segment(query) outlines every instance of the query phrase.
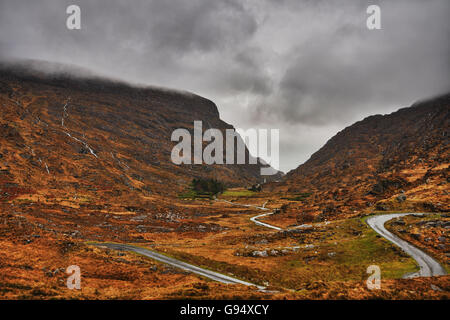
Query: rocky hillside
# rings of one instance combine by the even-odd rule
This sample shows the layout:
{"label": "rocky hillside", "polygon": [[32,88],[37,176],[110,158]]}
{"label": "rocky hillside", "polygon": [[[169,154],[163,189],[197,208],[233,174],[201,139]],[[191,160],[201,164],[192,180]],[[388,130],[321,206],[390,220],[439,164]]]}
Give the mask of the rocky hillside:
{"label": "rocky hillside", "polygon": [[[245,185],[260,181],[260,165],[226,165],[216,166],[194,165],[176,165],[171,162],[171,151],[176,142],[171,142],[171,134],[175,128],[186,128],[192,132],[194,119],[203,121],[203,129],[216,128],[223,130],[233,127],[220,119],[217,107],[213,102],[194,94],[154,88],[135,87],[122,83],[89,76],[72,76],[60,71],[51,74],[37,71],[34,64],[0,65],[0,201],[24,194],[36,195],[41,200],[63,195],[75,198],[88,195],[95,198],[132,200],[133,195],[146,196],[158,195],[165,196],[175,196],[186,187],[194,177],[217,178],[229,185]],[[62,69],[57,64],[54,69]]]}
{"label": "rocky hillside", "polygon": [[288,173],[278,189],[288,193],[300,193],[309,195],[300,208],[327,216],[357,212],[365,208],[372,208],[380,210],[399,209],[413,209],[431,211],[450,211],[449,186],[449,163],[450,93],[427,101],[423,101],[388,115],[374,115],[347,127],[332,138],[305,163]]}

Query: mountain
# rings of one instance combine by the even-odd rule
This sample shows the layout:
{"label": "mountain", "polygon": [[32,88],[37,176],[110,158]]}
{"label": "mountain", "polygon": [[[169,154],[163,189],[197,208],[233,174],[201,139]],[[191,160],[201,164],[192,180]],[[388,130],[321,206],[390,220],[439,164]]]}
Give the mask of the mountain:
{"label": "mountain", "polygon": [[203,128],[234,129],[231,125],[221,120],[216,106],[212,101],[191,93],[151,87],[142,87],[95,76],[83,70],[73,67],[37,61],[0,65],[0,201],[24,194],[34,195],[40,200],[55,197],[84,197],[92,199],[116,199],[126,202],[133,202],[135,197],[174,196],[183,191],[193,178],[217,178],[230,186],[251,184],[262,180],[260,173],[261,164],[251,165],[176,165],[171,162],[171,151],[177,142],[171,142],[171,133],[178,128],[185,128],[193,132],[194,120],[203,120]]}
{"label": "mountain", "polygon": [[309,195],[302,205],[304,210],[328,216],[350,213],[366,208],[373,208],[377,210],[404,209],[413,209],[431,211],[448,211],[450,203],[448,191],[449,175],[449,160],[450,93],[442,96],[416,103],[410,107],[401,109],[389,115],[377,115],[371,116],[344,129],[333,137],[306,162],[288,173],[280,184],[269,185],[268,189],[272,188],[287,193],[300,193]]}

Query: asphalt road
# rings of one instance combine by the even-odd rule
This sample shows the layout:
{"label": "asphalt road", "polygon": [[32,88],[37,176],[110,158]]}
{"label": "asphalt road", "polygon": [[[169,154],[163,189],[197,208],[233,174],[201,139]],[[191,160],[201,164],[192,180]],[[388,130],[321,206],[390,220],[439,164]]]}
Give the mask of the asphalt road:
{"label": "asphalt road", "polygon": [[388,221],[392,219],[412,214],[414,213],[400,213],[394,214],[378,215],[368,218],[366,222],[370,227],[382,236],[402,249],[414,259],[416,260],[420,268],[419,272],[405,275],[404,278],[425,277],[445,275],[447,274],[445,269],[433,258],[426,254],[426,253],[415,247],[406,241],[401,239],[392,233],[385,229],[384,224]]}
{"label": "asphalt road", "polygon": [[[398,237],[385,229],[384,224],[388,221],[395,218],[405,216],[413,213],[400,213],[398,214],[393,214],[379,215],[368,218],[366,222],[375,231],[385,238],[401,248],[412,257],[416,260],[420,268],[418,272],[406,275],[405,278],[422,277],[437,276],[447,274],[444,268],[434,259],[416,247]],[[265,287],[261,286],[235,278],[181,261],[147,249],[127,244],[105,243],[94,243],[95,246],[118,250],[122,250],[134,252],[167,264],[225,284],[242,284],[248,286],[256,286],[260,291],[265,291]],[[250,220],[256,224],[277,230],[283,229],[256,220],[261,217],[273,214],[273,212],[268,212],[263,214],[252,217]],[[269,211],[264,205],[261,207],[250,205],[237,204],[228,201],[224,201],[231,204],[249,207],[254,207],[261,210]]]}
{"label": "asphalt road", "polygon": [[104,243],[94,243],[95,246],[100,247],[105,247],[110,249],[119,250],[131,251],[145,256],[153,259],[196,274],[210,279],[216,281],[227,284],[241,284],[249,286],[256,286],[259,290],[263,290],[266,288],[261,286],[228,276],[206,269],[189,264],[184,262],[164,255],[147,249],[131,245],[126,244]]}
{"label": "asphalt road", "polygon": [[[257,219],[266,216],[271,215],[275,212],[266,212],[268,213],[261,214],[250,218],[251,221],[258,225],[280,231],[284,229],[269,224],[258,221]],[[228,203],[234,205],[245,207],[251,207],[262,210],[267,211],[269,211],[269,209],[264,207],[267,202],[262,205],[264,206],[257,206],[244,204],[234,203],[230,201],[224,200],[220,200],[220,201]]]}
{"label": "asphalt road", "polygon": [[[382,236],[399,247],[416,260],[420,268],[419,272],[408,274],[403,277],[407,278],[422,277],[438,276],[447,274],[446,270],[433,258],[421,250],[406,241],[401,239],[384,228],[384,224],[391,219],[417,213],[399,213],[397,214],[390,214],[373,216],[367,219],[367,224],[374,230]],[[282,230],[281,228],[265,223],[258,221],[258,218],[273,214],[273,212],[267,212],[269,213],[260,214],[249,219],[256,224],[277,230]],[[270,210],[265,208],[265,204],[261,207],[257,206],[235,203],[225,200],[221,200],[230,204],[247,207],[253,207],[262,210]]]}

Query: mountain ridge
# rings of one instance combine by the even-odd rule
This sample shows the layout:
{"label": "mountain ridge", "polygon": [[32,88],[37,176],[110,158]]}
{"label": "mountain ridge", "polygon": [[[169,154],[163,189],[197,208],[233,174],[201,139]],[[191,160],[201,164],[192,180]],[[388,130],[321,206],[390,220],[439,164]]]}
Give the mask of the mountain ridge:
{"label": "mountain ridge", "polygon": [[217,178],[230,186],[255,184],[263,179],[260,175],[261,164],[229,165],[176,165],[171,162],[171,151],[176,143],[171,141],[171,135],[174,129],[185,128],[192,132],[195,119],[203,121],[205,130],[211,127],[223,130],[235,128],[221,119],[216,105],[210,100],[194,94],[179,91],[137,87],[124,83],[95,78],[91,79],[74,77],[69,74],[47,74],[3,64],[0,70],[0,104],[2,111],[0,118],[0,130],[1,150],[0,169],[3,173],[0,181],[15,187],[1,187],[7,195],[4,199],[11,199],[13,193],[29,193],[32,188],[39,198],[51,196],[83,193],[93,201],[100,198],[106,200],[119,197],[124,203],[132,203],[143,197],[175,197],[186,189],[193,178]]}
{"label": "mountain ridge", "polygon": [[[371,206],[396,194],[411,191],[411,196],[417,198],[421,192],[412,192],[423,185],[420,179],[427,175],[436,179],[435,184],[447,183],[449,158],[448,133],[449,124],[450,94],[443,95],[414,103],[411,107],[402,108],[388,115],[376,115],[370,116],[345,128],[328,140],[326,144],[311,156],[307,161],[285,175],[280,185],[268,187],[292,193],[299,192],[313,192],[316,198],[308,205],[317,212],[350,212]],[[395,200],[384,208],[396,208]],[[448,210],[448,204],[443,203],[439,210]],[[436,203],[436,196],[430,196]],[[441,188],[434,189],[439,193]],[[427,199],[421,199],[424,204]],[[431,192],[428,185],[427,192]]]}

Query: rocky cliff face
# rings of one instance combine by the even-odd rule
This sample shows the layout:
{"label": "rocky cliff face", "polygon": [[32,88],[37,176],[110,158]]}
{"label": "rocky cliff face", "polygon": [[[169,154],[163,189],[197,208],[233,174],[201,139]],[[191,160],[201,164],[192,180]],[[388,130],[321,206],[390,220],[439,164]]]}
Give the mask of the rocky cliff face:
{"label": "rocky cliff face", "polygon": [[0,198],[7,199],[25,193],[36,194],[43,198],[62,193],[76,197],[80,193],[102,198],[121,197],[129,199],[132,194],[174,196],[184,188],[195,177],[214,177],[230,185],[244,185],[261,181],[260,165],[176,165],[171,162],[171,151],[176,142],[171,142],[171,134],[175,128],[186,128],[192,132],[194,120],[202,120],[205,131],[210,127],[225,130],[233,127],[220,119],[216,105],[209,100],[193,94],[162,89],[133,87],[123,83],[92,77],[73,77],[60,72],[50,75],[36,71],[28,65],[1,65],[0,70]]}
{"label": "rocky cliff face", "polygon": [[408,207],[430,211],[444,211],[450,209],[448,190],[449,177],[449,160],[450,94],[426,101],[419,102],[408,108],[404,108],[388,115],[377,115],[369,117],[346,128],[332,138],[306,162],[287,174],[279,189],[289,193],[303,192],[312,194],[306,208],[327,215],[352,212],[363,208],[372,207],[382,210],[395,209]]}

